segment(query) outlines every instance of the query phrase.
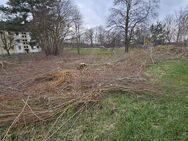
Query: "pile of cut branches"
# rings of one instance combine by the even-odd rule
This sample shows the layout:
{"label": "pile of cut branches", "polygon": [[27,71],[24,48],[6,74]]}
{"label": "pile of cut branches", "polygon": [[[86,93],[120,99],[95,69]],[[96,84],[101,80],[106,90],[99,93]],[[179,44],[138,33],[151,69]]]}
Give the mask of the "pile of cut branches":
{"label": "pile of cut branches", "polygon": [[[11,87],[5,85],[1,85],[7,89],[3,89],[7,92],[11,90],[11,94],[0,94],[0,127],[7,127],[2,132],[1,138],[5,141],[12,128],[38,122],[45,122],[50,120],[55,121],[54,123],[70,109],[74,107],[75,111],[71,118],[75,117],[87,107],[98,102],[104,93],[111,91],[123,91],[135,93],[142,93],[147,92],[156,93],[160,93],[160,88],[150,83],[149,82],[149,78],[144,75],[145,68],[161,59],[165,59],[180,57],[180,55],[175,55],[171,48],[163,48],[159,50],[159,48],[153,49],[154,50],[146,49],[133,51],[128,54],[122,56],[109,59],[103,58],[95,58],[99,63],[93,62],[93,57],[86,57],[76,60],[75,58],[71,63],[62,65],[61,63],[57,63],[60,67],[56,68],[53,70],[24,80]],[[44,139],[47,140],[54,135],[53,129],[51,129]],[[19,67],[20,71],[25,73],[23,68]]]}

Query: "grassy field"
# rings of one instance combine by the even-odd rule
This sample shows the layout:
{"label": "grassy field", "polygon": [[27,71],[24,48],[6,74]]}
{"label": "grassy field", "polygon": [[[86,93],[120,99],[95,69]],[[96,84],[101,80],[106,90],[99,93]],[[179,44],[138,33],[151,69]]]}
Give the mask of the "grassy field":
{"label": "grassy field", "polygon": [[[24,128],[22,127],[14,129],[13,134],[7,140],[24,140],[22,141],[31,140],[42,140],[46,137],[51,137],[46,139],[53,141],[61,140],[72,141],[87,141],[91,140],[102,141],[188,141],[188,94],[188,60],[173,60],[159,63],[159,64],[150,66],[146,71],[146,75],[152,78],[150,83],[155,83],[156,85],[160,85],[163,90],[162,94],[144,93],[131,93],[119,91],[109,92],[105,94],[100,102],[88,105],[88,108],[77,107],[77,109],[73,108],[65,115],[62,118],[60,115],[56,122],[52,120],[46,123],[39,123],[35,125],[31,125]],[[74,115],[75,111],[84,110],[77,115]]]}
{"label": "grassy field", "polygon": [[163,62],[157,65],[151,67],[148,71],[148,73],[152,75],[154,78],[155,83],[159,82],[160,83],[161,83],[167,87],[172,88],[172,87],[175,88],[183,90],[187,90],[188,86],[188,60],[173,60],[169,61]]}
{"label": "grassy field", "polygon": [[[80,48],[80,54],[83,55],[102,55],[102,56],[106,55],[119,54],[123,54],[124,52],[124,48],[114,48],[116,49],[108,48],[110,49],[104,48]],[[66,48],[65,50],[75,54],[77,53],[77,48]]]}

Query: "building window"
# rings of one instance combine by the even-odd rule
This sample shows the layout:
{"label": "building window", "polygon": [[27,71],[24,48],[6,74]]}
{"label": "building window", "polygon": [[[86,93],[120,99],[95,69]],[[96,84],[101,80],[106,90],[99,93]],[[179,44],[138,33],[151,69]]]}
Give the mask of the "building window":
{"label": "building window", "polygon": [[31,46],[31,49],[34,50],[37,48],[35,46]]}
{"label": "building window", "polygon": [[18,46],[18,49],[21,50],[21,46]]}
{"label": "building window", "polygon": [[15,33],[18,37],[19,33],[18,32]]}
{"label": "building window", "polygon": [[16,42],[19,43],[20,43],[20,39],[17,39]]}

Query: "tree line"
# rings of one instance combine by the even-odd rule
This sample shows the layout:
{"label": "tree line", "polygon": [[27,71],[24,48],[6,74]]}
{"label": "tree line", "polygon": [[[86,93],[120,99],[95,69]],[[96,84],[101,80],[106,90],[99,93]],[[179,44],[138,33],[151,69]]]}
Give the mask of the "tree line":
{"label": "tree line", "polygon": [[0,6],[0,10],[5,16],[6,21],[1,21],[1,25],[1,30],[16,31],[30,31],[34,40],[39,43],[40,47],[42,48],[46,55],[59,55],[59,48],[64,46],[63,44],[67,38],[73,36],[79,41],[79,32],[82,21],[81,15],[79,9],[69,0],[9,0],[7,3],[8,6]]}
{"label": "tree line", "polygon": [[[98,46],[103,47],[124,47],[127,53],[132,45],[137,46],[147,44],[148,41],[154,45],[169,43],[182,43],[187,41],[188,36],[188,8],[178,11],[173,15],[167,15],[163,21],[152,22],[158,17],[159,0],[114,0],[114,4],[110,11],[111,13],[109,16],[105,27],[101,26],[87,29],[83,26],[83,19],[79,9],[71,0],[9,0],[6,6],[1,6],[0,9],[3,18],[0,23],[1,37],[4,37],[2,30],[11,31],[30,31],[34,41],[39,43],[40,47],[42,48],[46,55],[58,55],[60,49],[64,49],[65,43],[73,44],[76,46],[78,54],[80,53],[80,48],[83,44],[92,47]],[[13,47],[8,46],[3,47],[8,50]]]}

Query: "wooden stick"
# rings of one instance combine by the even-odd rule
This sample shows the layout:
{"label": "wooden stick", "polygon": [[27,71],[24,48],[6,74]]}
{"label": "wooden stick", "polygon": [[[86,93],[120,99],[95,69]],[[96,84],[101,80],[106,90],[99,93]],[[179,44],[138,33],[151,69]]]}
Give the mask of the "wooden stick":
{"label": "wooden stick", "polygon": [[44,121],[44,119],[40,118],[32,109],[28,103],[24,100],[23,101],[27,106],[33,114],[35,116],[40,120]]}
{"label": "wooden stick", "polygon": [[75,113],[65,122],[56,130],[48,137],[43,140],[44,141],[48,141],[53,135],[54,137],[54,133],[55,134],[68,122],[78,114],[85,106],[81,107],[83,108],[79,108],[81,109],[79,110]]}
{"label": "wooden stick", "polygon": [[28,96],[26,102],[21,111],[18,115],[14,120],[10,126],[7,130],[5,135],[2,140],[3,141],[5,140],[8,135],[9,132],[16,122],[17,122],[24,111],[26,107],[29,100],[30,96]]}

